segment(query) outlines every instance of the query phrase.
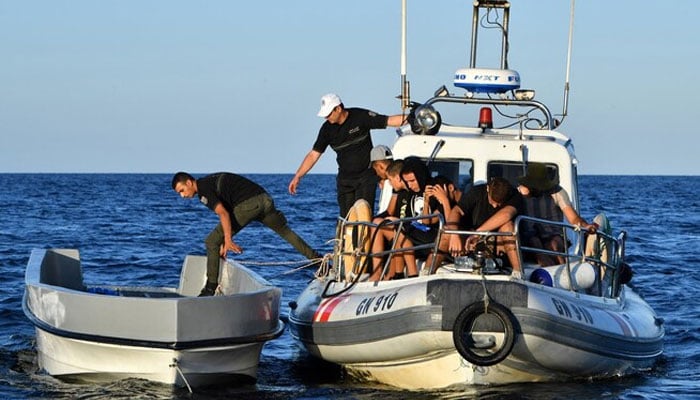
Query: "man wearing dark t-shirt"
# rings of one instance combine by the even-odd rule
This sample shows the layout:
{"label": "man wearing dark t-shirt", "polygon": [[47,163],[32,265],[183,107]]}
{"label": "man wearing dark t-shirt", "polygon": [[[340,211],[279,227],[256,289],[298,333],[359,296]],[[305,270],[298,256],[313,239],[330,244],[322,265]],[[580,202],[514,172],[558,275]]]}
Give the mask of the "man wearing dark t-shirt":
{"label": "man wearing dark t-shirt", "polygon": [[[523,197],[505,178],[495,177],[490,180],[488,184],[474,186],[460,198],[448,217],[445,225],[446,229],[486,232],[514,232],[514,217],[523,210]],[[467,239],[466,243],[459,235],[453,235],[443,235],[439,246],[441,251],[449,251],[454,256],[462,254],[478,236],[473,236]],[[509,237],[498,237],[498,243],[503,246],[516,276],[520,274],[520,266],[514,246],[514,239]]]}
{"label": "man wearing dark t-shirt", "polygon": [[336,161],[338,165],[337,184],[337,198],[341,216],[345,216],[357,199],[365,199],[373,208],[375,198],[378,179],[370,164],[370,153],[373,147],[370,133],[370,129],[383,129],[389,126],[394,127],[400,126],[404,120],[404,115],[385,116],[362,108],[345,108],[339,97],[334,94],[327,94],[321,98],[321,106],[318,116],[325,118],[326,122],[322,125],[312,149],[305,157],[291,181],[288,188],[290,194],[294,195],[302,177],[310,171],[329,146],[337,153]]}
{"label": "man wearing dark t-shirt", "polygon": [[219,259],[226,256],[227,252],[242,253],[243,249],[237,244],[233,242],[232,237],[252,221],[258,221],[271,229],[288,242],[300,253],[309,259],[320,258],[318,254],[288,226],[286,218],[283,213],[275,208],[273,200],[261,186],[242,176],[230,173],[217,173],[197,179],[185,172],[178,172],[172,179],[172,188],[184,198],[193,198],[196,194],[202,203],[219,216],[219,223],[205,240],[207,252],[207,282],[200,296],[213,295],[218,283]]}

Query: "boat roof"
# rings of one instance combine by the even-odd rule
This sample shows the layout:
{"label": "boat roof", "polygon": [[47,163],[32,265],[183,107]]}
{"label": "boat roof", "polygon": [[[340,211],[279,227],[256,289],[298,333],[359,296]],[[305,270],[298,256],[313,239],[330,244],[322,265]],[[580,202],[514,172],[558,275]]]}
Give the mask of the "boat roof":
{"label": "boat roof", "polygon": [[[535,162],[547,164],[554,176],[558,177],[561,187],[567,190],[574,206],[578,209],[577,178],[577,160],[572,141],[569,137],[558,131],[545,128],[537,129],[529,128],[520,123],[517,127],[499,128],[481,128],[476,123],[472,125],[442,123],[435,134],[418,134],[410,130],[399,128],[399,135],[392,147],[394,158],[399,159],[416,156],[432,164],[431,171],[432,175],[445,174],[455,183],[464,188],[466,179],[472,184],[486,183],[492,176],[503,176],[516,186],[518,177],[524,175],[528,164]],[[474,122],[478,119],[479,108],[470,107],[474,110]],[[450,172],[449,164],[454,164],[454,171]],[[479,105],[478,100],[471,103]]]}

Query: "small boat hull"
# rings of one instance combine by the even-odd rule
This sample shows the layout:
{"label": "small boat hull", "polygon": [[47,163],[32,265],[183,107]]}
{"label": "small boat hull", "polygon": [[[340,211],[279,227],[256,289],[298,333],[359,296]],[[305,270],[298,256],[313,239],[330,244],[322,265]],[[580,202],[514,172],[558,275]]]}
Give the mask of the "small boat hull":
{"label": "small boat hull", "polygon": [[36,328],[36,343],[39,367],[58,378],[86,382],[107,382],[129,378],[138,378],[178,386],[184,386],[188,384],[192,387],[237,382],[255,382],[260,354],[264,343],[256,343],[178,350],[120,345],[73,339],[55,335]]}
{"label": "small boat hull", "polygon": [[66,379],[89,381],[108,381],[125,378],[141,378],[172,385],[192,387],[218,383],[232,383],[255,380],[260,354],[265,342],[281,335],[285,326],[279,319],[279,306],[281,291],[247,268],[232,262],[221,262],[219,296],[197,297],[206,277],[206,257],[186,256],[178,288],[111,286],[88,286],[83,283],[82,271],[78,252],[70,249],[34,250],[27,265],[23,306],[25,314],[36,327],[38,365],[50,375]]}

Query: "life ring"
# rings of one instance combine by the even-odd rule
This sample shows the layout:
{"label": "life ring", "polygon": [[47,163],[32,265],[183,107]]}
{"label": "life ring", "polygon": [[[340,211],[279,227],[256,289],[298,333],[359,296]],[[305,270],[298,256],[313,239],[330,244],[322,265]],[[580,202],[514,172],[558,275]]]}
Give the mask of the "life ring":
{"label": "life ring", "polygon": [[[369,225],[361,225],[353,224],[351,225],[345,225],[342,232],[343,236],[342,240],[343,246],[343,260],[346,280],[352,279],[352,274],[360,274],[366,262],[366,256],[357,256],[356,253],[368,253],[370,248],[370,229]],[[363,199],[358,199],[349,210],[346,219],[346,223],[371,222],[372,210],[368,202]]]}
{"label": "life ring", "polygon": [[[497,364],[504,360],[512,352],[515,342],[514,316],[507,308],[500,304],[491,301],[487,307],[484,301],[473,303],[463,309],[456,319],[453,330],[453,341],[458,352],[465,360],[476,366],[489,366]],[[500,344],[490,335],[486,341],[476,342],[473,333],[478,332],[487,332],[502,331],[503,339]]]}

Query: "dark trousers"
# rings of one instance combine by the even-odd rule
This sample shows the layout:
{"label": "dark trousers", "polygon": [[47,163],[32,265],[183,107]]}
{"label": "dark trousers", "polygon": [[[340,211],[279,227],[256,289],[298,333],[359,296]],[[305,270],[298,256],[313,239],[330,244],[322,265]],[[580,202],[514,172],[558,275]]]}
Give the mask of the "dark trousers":
{"label": "dark trousers", "polygon": [[336,178],[337,186],[337,199],[340,210],[340,217],[346,217],[350,209],[358,199],[365,199],[369,204],[371,209],[374,209],[377,188],[378,178],[372,169],[359,178],[354,179],[340,178]]}
{"label": "dark trousers", "polygon": [[[273,200],[266,192],[246,200],[234,206],[233,213],[241,228],[253,221],[258,221],[272,230],[289,243],[301,254],[309,259],[317,258],[321,256],[315,251],[288,226],[287,220],[283,213],[275,208]],[[220,255],[220,248],[224,241],[223,229],[220,222],[205,239],[207,254],[207,279],[209,283],[218,283]],[[234,236],[239,230],[232,232]]]}

